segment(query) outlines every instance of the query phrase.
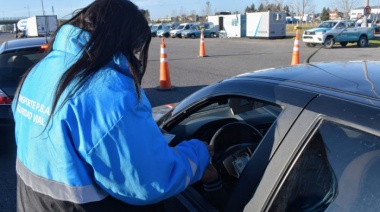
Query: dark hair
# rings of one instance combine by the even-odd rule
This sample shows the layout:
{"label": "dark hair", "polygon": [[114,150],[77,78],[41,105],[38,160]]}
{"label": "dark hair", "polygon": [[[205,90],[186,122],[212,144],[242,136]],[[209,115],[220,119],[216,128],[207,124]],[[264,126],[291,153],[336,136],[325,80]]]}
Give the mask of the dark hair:
{"label": "dark hair", "polygon": [[[65,98],[62,104],[66,102],[68,98],[80,90],[88,79],[104,66],[118,53],[123,53],[127,58],[138,96],[140,99],[140,93],[141,81],[146,69],[149,45],[151,40],[151,32],[148,23],[143,14],[136,5],[128,0],[96,0],[86,7],[75,12],[73,17],[63,24],[70,24],[80,28],[90,33],[91,35],[89,40],[83,48],[83,53],[75,63],[64,72],[57,86],[50,115],[48,121],[49,122],[57,107],[58,101],[67,86],[75,79],[75,83],[73,88]],[[47,54],[52,51],[52,47],[55,41],[56,34],[62,26],[60,26],[52,37]],[[26,77],[29,73],[31,69],[22,77],[16,93],[19,94]],[[139,58],[136,57],[135,51],[140,51]]]}

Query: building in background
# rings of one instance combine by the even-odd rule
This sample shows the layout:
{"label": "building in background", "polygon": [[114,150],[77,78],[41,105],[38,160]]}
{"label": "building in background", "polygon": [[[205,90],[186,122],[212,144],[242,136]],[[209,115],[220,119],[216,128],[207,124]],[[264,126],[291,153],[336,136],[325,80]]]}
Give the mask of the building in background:
{"label": "building in background", "polygon": [[207,20],[210,22],[214,23],[215,28],[220,32],[220,36],[224,35],[227,37],[246,37],[246,15],[238,14],[230,14],[226,15],[222,15],[208,16]]}

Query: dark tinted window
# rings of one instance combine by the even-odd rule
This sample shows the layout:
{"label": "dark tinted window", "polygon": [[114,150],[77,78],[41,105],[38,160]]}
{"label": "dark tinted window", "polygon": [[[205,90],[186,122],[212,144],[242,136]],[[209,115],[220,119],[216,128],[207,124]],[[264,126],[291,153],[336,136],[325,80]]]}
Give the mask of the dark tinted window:
{"label": "dark tinted window", "polygon": [[44,52],[38,48],[32,48],[34,49],[29,49],[21,51],[5,53],[0,55],[0,82],[14,82],[18,83],[18,81],[23,74],[34,64],[39,61],[42,56]]}
{"label": "dark tinted window", "polygon": [[313,135],[308,143],[289,172],[272,205],[270,211],[376,211],[380,211],[380,181],[379,177],[380,171],[380,137],[375,136],[365,132],[345,126],[326,121],[324,121]]}

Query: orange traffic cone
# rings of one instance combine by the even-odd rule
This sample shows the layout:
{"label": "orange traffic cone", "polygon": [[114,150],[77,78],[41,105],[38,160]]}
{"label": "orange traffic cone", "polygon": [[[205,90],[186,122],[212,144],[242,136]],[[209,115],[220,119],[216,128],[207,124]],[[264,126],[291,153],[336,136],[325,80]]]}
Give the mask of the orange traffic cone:
{"label": "orange traffic cone", "polygon": [[200,42],[200,46],[199,57],[207,57],[205,50],[204,35],[204,29],[201,30]]}
{"label": "orange traffic cone", "polygon": [[299,29],[297,29],[296,33],[296,37],[294,43],[292,58],[291,65],[293,65],[300,64],[299,51]]}
{"label": "orange traffic cone", "polygon": [[156,89],[161,90],[169,90],[172,88],[171,83],[169,69],[168,59],[167,57],[166,46],[164,42],[164,39],[162,39],[162,41],[160,51],[160,86]]}

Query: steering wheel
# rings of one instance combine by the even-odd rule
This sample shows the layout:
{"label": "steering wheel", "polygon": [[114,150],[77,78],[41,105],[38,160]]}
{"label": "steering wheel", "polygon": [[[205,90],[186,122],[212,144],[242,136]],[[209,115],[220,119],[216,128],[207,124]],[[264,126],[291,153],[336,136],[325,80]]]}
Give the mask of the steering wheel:
{"label": "steering wheel", "polygon": [[239,122],[234,122],[225,125],[218,129],[211,139],[210,144],[214,146],[214,155],[212,159],[212,163],[214,166],[222,176],[222,179],[226,177],[230,179],[230,184],[234,181],[239,178],[254,150],[257,146],[261,140],[263,136],[259,130],[248,124]]}

